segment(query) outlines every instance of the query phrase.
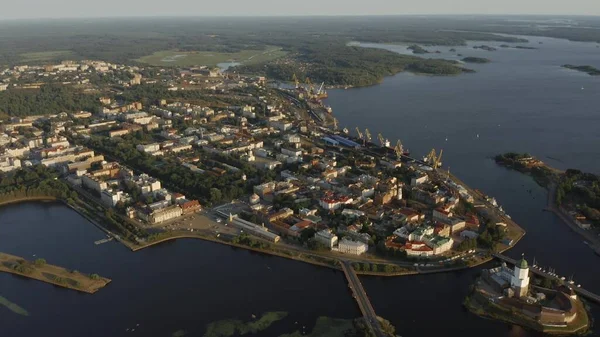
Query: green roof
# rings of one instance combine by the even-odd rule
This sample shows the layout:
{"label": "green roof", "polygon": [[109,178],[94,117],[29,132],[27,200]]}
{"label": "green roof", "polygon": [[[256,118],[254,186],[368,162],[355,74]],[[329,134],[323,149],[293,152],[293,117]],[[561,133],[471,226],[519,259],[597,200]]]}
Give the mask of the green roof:
{"label": "green roof", "polygon": [[528,264],[524,257],[523,256],[521,260],[517,262],[517,267],[519,267],[521,269],[526,269],[528,268]]}

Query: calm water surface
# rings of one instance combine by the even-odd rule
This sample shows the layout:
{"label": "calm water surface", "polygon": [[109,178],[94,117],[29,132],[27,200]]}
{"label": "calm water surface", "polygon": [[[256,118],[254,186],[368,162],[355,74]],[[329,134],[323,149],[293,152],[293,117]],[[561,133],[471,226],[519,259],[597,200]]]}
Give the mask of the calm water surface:
{"label": "calm water surface", "polygon": [[[560,275],[572,276],[587,289],[600,293],[600,259],[554,215],[542,212],[547,194],[528,177],[496,166],[490,157],[504,151],[529,152],[560,168],[575,167],[600,174],[600,79],[559,67],[566,63],[600,66],[600,51],[595,45],[553,39],[528,37],[536,50],[500,49],[493,53],[465,47],[455,48],[465,56],[479,56],[493,59],[491,64],[471,65],[478,73],[452,77],[422,76],[404,73],[388,78],[380,85],[366,88],[330,91],[329,103],[343,126],[369,128],[374,134],[380,132],[392,140],[401,139],[413,153],[423,155],[432,148],[444,149],[444,165],[470,185],[496,197],[511,216],[527,230],[527,235],[509,255],[516,257],[523,253],[531,260],[535,256],[541,265],[554,267]],[[30,317],[19,316],[0,307],[3,336],[37,336],[45,334],[68,336],[168,336],[180,329],[188,330],[191,336],[201,336],[207,323],[226,318],[249,319],[252,314],[278,310],[289,311],[291,316],[264,332],[262,336],[274,336],[297,329],[301,324],[311,328],[318,316],[352,318],[360,315],[341,273],[296,262],[194,240],[182,240],[133,253],[114,242],[97,246],[92,243],[103,237],[102,233],[74,212],[58,204],[32,204],[28,203],[0,208],[0,250],[28,258],[43,257],[52,263],[113,278],[112,284],[93,295],[86,295],[0,273],[0,294],[28,310]],[[466,336],[538,336],[518,327],[479,318],[465,311],[461,304],[478,270],[398,278],[363,277],[364,285],[378,314],[392,321],[401,336],[461,335]],[[461,59],[447,47],[427,47],[442,52],[438,57]],[[376,46],[406,53],[406,46]],[[600,317],[598,306],[592,306],[593,315]],[[487,42],[469,45],[499,45]],[[124,332],[134,326],[135,332]]]}

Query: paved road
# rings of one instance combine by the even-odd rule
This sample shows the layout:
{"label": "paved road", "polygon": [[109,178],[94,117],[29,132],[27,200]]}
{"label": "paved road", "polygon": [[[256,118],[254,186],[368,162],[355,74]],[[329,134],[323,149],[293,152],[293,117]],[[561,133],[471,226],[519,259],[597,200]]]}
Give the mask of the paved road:
{"label": "paved road", "polygon": [[383,331],[376,314],[366,293],[357,275],[351,265],[349,261],[342,261],[341,264],[345,275],[352,290],[354,297],[357,302],[366,322],[365,322],[374,333],[376,337],[385,337],[386,335]]}

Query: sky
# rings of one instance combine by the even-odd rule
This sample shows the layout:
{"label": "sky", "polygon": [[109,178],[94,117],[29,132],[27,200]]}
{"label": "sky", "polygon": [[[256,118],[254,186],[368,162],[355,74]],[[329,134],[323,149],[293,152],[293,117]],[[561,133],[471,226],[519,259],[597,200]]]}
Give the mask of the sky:
{"label": "sky", "polygon": [[0,19],[62,18],[81,17],[182,16],[272,16],[305,15],[381,15],[424,14],[542,14],[575,15],[600,15],[600,0],[417,0],[226,0],[222,1],[210,0],[19,0],[13,1],[9,0],[4,3],[0,12]]}

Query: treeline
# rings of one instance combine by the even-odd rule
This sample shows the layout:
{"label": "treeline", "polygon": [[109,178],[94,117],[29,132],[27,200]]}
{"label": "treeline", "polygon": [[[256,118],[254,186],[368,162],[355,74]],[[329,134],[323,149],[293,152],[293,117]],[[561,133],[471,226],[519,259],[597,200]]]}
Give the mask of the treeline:
{"label": "treeline", "polygon": [[100,105],[97,95],[85,94],[81,91],[70,86],[54,85],[44,85],[39,89],[10,89],[0,93],[0,112],[10,116],[21,116],[55,114],[62,112],[66,112],[83,110],[88,111],[95,111]]}
{"label": "treeline", "polygon": [[559,206],[566,201],[577,203],[579,209],[586,217],[597,225],[600,224],[600,176],[590,173],[585,173],[581,171],[573,169],[568,169],[562,177],[557,187],[556,196],[556,201]]}
{"label": "treeline", "polygon": [[360,263],[354,262],[356,263],[352,263],[352,267],[357,271],[371,272],[380,273],[390,273],[406,271],[408,270],[397,265],[387,264],[364,263]]}
{"label": "treeline", "polygon": [[51,197],[69,202],[77,198],[77,194],[69,188],[67,184],[57,178],[58,174],[54,171],[42,165],[38,165],[28,168],[24,168],[5,173],[0,173],[0,202],[4,202],[22,198],[35,197]]}
{"label": "treeline", "polygon": [[291,56],[292,60],[278,61],[269,63],[237,67],[236,71],[243,73],[264,74],[271,79],[290,81],[294,73],[300,78],[309,78],[315,82],[324,82],[330,85],[361,86],[371,85],[380,82],[385,77],[404,71],[440,75],[453,75],[472,71],[464,68],[451,61],[435,59],[424,59],[413,56],[403,55],[382,49],[349,46],[337,43],[326,45],[313,45],[299,48],[298,53]]}

